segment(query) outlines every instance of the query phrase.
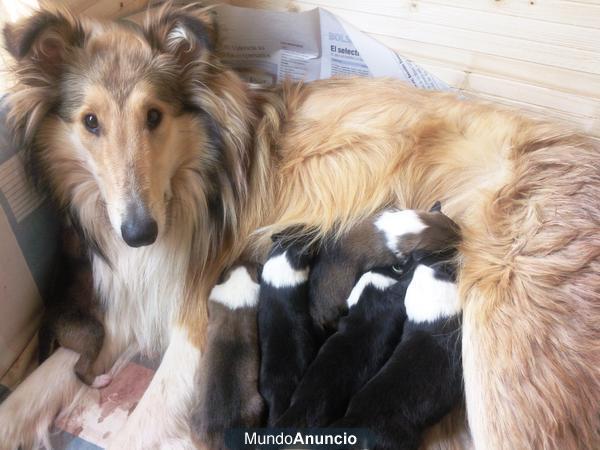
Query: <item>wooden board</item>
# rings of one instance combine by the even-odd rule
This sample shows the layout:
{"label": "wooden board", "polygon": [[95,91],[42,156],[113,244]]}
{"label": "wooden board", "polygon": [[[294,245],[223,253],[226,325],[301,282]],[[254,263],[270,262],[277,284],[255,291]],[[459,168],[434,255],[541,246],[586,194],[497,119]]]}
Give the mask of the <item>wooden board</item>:
{"label": "wooden board", "polygon": [[575,124],[591,134],[600,135],[600,1],[533,0],[376,0],[300,0],[295,2],[301,11],[321,6],[416,62],[451,85],[469,94]]}

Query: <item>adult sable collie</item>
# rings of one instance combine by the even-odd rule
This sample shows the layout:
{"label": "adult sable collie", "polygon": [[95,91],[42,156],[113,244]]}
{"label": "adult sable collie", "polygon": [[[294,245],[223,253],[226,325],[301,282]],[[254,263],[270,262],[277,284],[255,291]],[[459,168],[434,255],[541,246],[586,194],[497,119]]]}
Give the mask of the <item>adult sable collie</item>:
{"label": "adult sable collie", "polygon": [[[464,231],[463,264],[458,276],[464,310],[463,360],[469,426],[477,449],[551,448],[562,449],[598,448],[600,444],[600,210],[600,153],[598,145],[577,134],[478,103],[456,100],[453,95],[419,91],[390,80],[330,80],[260,92],[250,90],[214,53],[215,29],[207,10],[178,10],[166,5],[142,26],[79,19],[65,13],[43,11],[4,31],[8,49],[14,57],[17,83],[10,97],[12,123],[32,175],[76,221],[92,250],[95,287],[105,309],[105,342],[95,370],[102,374],[125,349],[134,345],[146,352],[164,351],[164,358],[146,393],[110,446],[114,449],[176,448],[193,445],[187,417],[195,399],[194,390],[206,325],[206,297],[220,271],[243,253],[261,258],[270,242],[263,235],[302,223],[318,236],[346,229],[387,205],[427,210],[437,199]],[[78,355],[61,348],[0,405],[0,447],[12,449],[19,443],[31,444],[83,386],[72,372]]]}

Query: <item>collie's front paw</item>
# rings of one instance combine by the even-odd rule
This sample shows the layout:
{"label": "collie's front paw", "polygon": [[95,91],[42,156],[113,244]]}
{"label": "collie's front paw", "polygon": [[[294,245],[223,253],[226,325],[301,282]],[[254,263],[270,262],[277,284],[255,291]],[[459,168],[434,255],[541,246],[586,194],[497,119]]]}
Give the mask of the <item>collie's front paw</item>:
{"label": "collie's front paw", "polygon": [[106,450],[123,450],[127,449],[134,450],[144,450],[142,449],[155,450],[160,449],[160,442],[158,434],[149,423],[148,426],[136,423],[131,416],[123,429],[119,431],[106,447]]}
{"label": "collie's front paw", "polygon": [[140,419],[140,415],[136,416],[135,412],[131,415],[124,428],[118,432],[116,436],[111,440],[106,450],[195,450],[197,447],[193,444],[189,427],[178,427],[174,430],[164,424],[173,422],[164,417],[164,413],[158,408],[153,413],[152,418]]}
{"label": "collie's front paw", "polygon": [[[121,450],[125,449],[138,450],[197,450],[198,447],[193,443],[191,437],[173,438],[166,438],[160,442],[152,439],[149,440],[144,436],[135,435],[137,436],[123,436],[112,441],[106,450]],[[140,433],[144,433],[142,430]]]}
{"label": "collie's front paw", "polygon": [[43,411],[43,407],[35,403],[35,399],[31,399],[25,398],[20,392],[16,392],[8,396],[0,406],[0,450],[15,450],[19,448],[36,448],[49,445],[48,432],[51,423],[54,416],[50,414],[45,414],[35,413],[38,409]]}

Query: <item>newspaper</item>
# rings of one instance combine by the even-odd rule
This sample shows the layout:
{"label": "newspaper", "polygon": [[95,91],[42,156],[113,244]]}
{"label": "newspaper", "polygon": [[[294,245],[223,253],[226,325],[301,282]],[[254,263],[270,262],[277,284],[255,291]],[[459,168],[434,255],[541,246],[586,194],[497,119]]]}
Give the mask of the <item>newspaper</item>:
{"label": "newspaper", "polygon": [[404,80],[419,88],[434,90],[449,90],[449,86],[423,69],[324,9],[318,8],[301,13],[260,10],[224,5],[220,5],[215,8],[220,35],[218,48],[224,62],[237,70],[247,81],[263,85],[278,83],[285,79],[309,81],[339,76],[390,77]]}

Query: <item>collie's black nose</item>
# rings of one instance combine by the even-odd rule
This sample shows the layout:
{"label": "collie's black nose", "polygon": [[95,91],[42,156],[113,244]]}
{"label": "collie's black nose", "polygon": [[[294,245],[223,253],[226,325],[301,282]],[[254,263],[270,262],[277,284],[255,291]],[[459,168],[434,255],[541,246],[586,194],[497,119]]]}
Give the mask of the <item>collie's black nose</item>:
{"label": "collie's black nose", "polygon": [[145,206],[139,202],[135,202],[128,205],[121,227],[122,238],[130,247],[139,247],[149,245],[155,242],[158,232],[158,225]]}

